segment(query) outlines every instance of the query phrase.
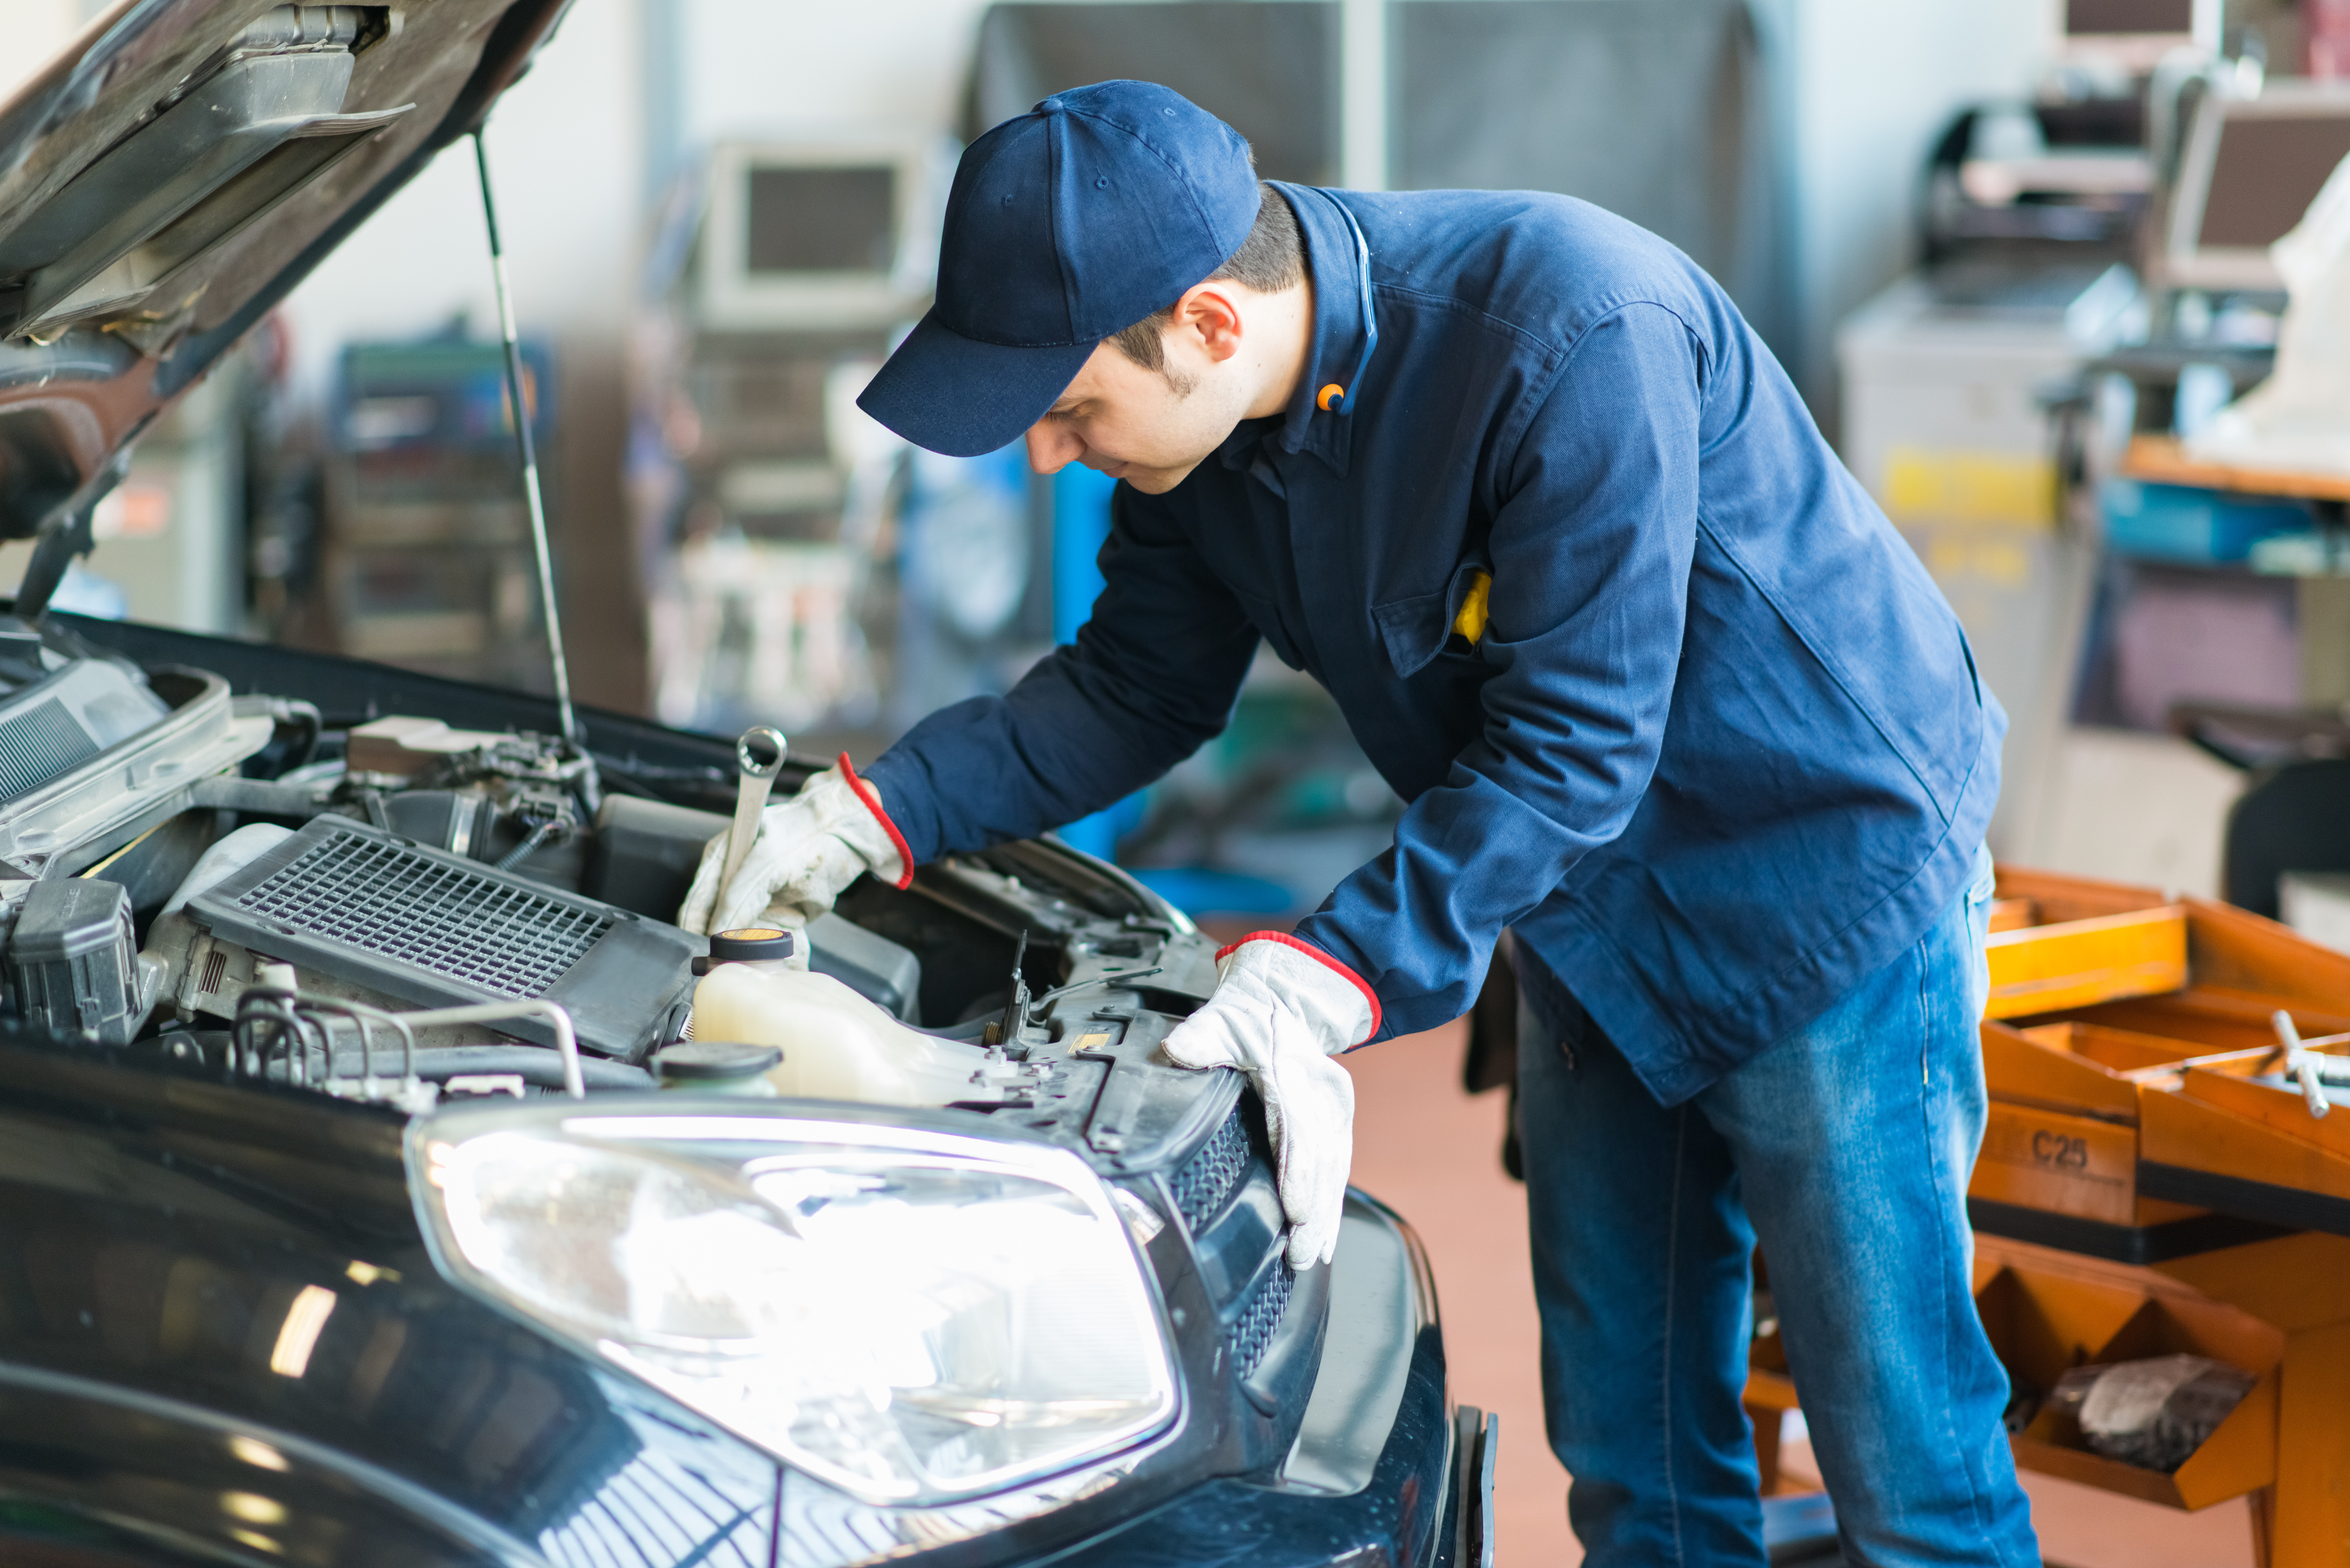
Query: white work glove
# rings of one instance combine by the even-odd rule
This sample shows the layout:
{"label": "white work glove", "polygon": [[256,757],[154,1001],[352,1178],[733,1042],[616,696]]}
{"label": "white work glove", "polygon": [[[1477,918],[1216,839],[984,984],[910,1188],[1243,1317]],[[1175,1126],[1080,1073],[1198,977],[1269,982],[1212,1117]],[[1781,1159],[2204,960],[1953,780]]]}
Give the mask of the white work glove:
{"label": "white work glove", "polygon": [[756,840],[727,888],[719,889],[730,835],[723,831],[710,840],[676,921],[684,929],[700,934],[757,925],[775,925],[795,929],[831,909],[837,894],[868,870],[900,888],[911,879],[903,839],[885,815],[871,784],[857,777],[845,754],[835,767],[809,778],[794,798],[764,810]]}
{"label": "white work glove", "polygon": [[1329,1261],[1335,1252],[1351,1163],[1354,1093],[1350,1075],[1331,1057],[1367,1040],[1378,1028],[1379,1013],[1375,995],[1352,971],[1316,948],[1281,933],[1259,932],[1245,938],[1218,954],[1219,982],[1209,1002],[1170,1033],[1161,1049],[1176,1065],[1197,1069],[1226,1065],[1245,1073],[1263,1105],[1275,1160],[1279,1195],[1290,1226],[1286,1257],[1295,1269]]}

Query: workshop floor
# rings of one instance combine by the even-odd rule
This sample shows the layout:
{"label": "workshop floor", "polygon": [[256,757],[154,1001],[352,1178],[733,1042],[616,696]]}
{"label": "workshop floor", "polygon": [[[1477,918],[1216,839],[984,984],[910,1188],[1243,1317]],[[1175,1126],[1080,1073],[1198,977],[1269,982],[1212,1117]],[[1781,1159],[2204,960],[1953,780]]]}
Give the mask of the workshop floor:
{"label": "workshop floor", "polygon": [[[1498,1413],[1502,1421],[1496,1508],[1497,1562],[1506,1568],[1564,1568],[1581,1560],[1564,1517],[1565,1475],[1544,1443],[1537,1364],[1538,1332],[1526,1258],[1523,1189],[1504,1177],[1498,1160],[1504,1096],[1469,1096],[1459,1087],[1463,1031],[1457,1026],[1389,1043],[1344,1058],[1358,1085],[1354,1182],[1395,1207],[1423,1237],[1437,1276],[1454,1398]],[[2040,1476],[2027,1475],[2042,1544],[2050,1563],[2071,1568],[2251,1568],[2248,1515],[2241,1501],[2186,1515]],[[1808,1445],[1791,1440],[1783,1452],[1789,1472],[1808,1472]]]}

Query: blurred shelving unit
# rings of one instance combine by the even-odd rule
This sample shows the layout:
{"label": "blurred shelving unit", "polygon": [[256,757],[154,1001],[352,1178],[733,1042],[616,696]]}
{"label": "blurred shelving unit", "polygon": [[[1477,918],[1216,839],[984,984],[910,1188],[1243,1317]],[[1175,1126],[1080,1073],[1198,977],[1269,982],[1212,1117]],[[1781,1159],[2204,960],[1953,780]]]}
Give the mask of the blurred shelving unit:
{"label": "blurred shelving unit", "polygon": [[[434,674],[536,690],[547,677],[533,556],[499,346],[453,337],[419,342],[353,344],[342,354],[323,479],[325,524],[319,572],[330,636],[339,651]],[[544,470],[551,472],[558,426],[546,389],[554,386],[549,353],[537,344],[525,344],[525,389]]]}

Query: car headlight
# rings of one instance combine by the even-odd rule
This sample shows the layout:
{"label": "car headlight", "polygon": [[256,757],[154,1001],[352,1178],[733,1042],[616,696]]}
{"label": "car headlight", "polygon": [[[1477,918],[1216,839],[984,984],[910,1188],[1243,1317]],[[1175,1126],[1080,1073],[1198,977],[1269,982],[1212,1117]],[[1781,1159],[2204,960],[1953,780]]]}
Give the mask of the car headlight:
{"label": "car headlight", "polygon": [[1107,1188],[1068,1150],[920,1127],[815,1119],[783,1106],[689,1114],[518,1106],[445,1114],[412,1127],[408,1167],[436,1260],[452,1279],[629,1371],[798,1469],[870,1503],[926,1507],[993,1493],[1126,1448],[1169,1421],[1177,1397],[1165,1335],[1151,1289]]}

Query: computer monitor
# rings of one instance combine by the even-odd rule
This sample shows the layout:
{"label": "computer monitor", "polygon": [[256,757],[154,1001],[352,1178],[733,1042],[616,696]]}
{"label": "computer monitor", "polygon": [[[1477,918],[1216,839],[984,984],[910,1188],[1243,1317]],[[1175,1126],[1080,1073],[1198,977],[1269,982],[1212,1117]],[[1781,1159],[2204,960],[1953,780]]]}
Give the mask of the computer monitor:
{"label": "computer monitor", "polygon": [[2172,51],[2188,47],[2216,57],[2220,43],[2223,0],[2060,0],[2055,8],[2058,31],[2055,51],[2060,59],[2074,63],[2101,63],[2130,75],[2145,75]]}
{"label": "computer monitor", "polygon": [[2209,96],[2198,107],[2173,192],[2163,269],[2164,280],[2175,286],[2242,290],[2275,290],[2282,288],[2267,247],[2297,224],[2329,176],[2350,154],[2350,84],[2278,81],[2251,100]]}
{"label": "computer monitor", "polygon": [[909,314],[929,291],[935,266],[935,242],[928,239],[929,156],[914,143],[877,142],[807,145],[724,143],[711,153],[707,210],[700,240],[699,306],[704,324],[726,330],[858,329],[886,325]]}

